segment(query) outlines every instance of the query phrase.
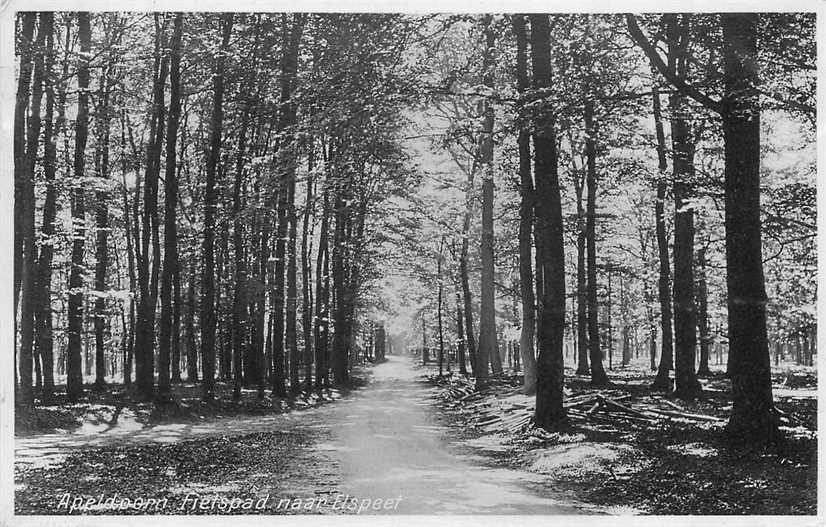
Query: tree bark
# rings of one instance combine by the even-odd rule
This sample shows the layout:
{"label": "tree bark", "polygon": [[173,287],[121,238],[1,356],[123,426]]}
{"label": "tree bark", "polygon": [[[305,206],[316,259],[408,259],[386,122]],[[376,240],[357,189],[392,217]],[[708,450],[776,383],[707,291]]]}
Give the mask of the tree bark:
{"label": "tree bark", "polygon": [[584,116],[586,135],[586,186],[587,190],[586,207],[587,288],[588,322],[588,341],[590,360],[591,384],[595,386],[605,386],[608,382],[608,377],[604,370],[599,332],[598,315],[596,252],[596,195],[597,191],[596,162],[596,136],[597,130],[594,121],[594,101],[590,98],[585,101]]}
{"label": "tree bark", "polygon": [[[675,209],[674,238],[674,282],[673,286],[675,345],[675,394],[682,399],[694,399],[700,391],[700,386],[695,373],[696,322],[696,311],[694,299],[693,246],[694,233],[693,210],[685,203],[688,196],[688,185],[683,178],[690,177],[691,168],[685,167],[676,169],[674,187]],[[688,145],[684,144],[674,146],[676,166],[691,162],[686,159],[680,159],[684,156],[694,157],[680,148]],[[681,138],[685,137],[684,132],[675,132],[675,128],[682,128],[686,124],[672,119],[672,136],[675,142],[682,142]]]}
{"label": "tree bark", "polygon": [[657,141],[658,166],[657,193],[655,204],[655,223],[659,261],[658,295],[660,307],[661,331],[661,346],[660,359],[657,373],[651,389],[670,392],[672,388],[672,382],[670,376],[670,371],[673,367],[672,314],[670,284],[670,266],[664,209],[667,187],[665,172],[667,168],[665,139],[661,113],[661,106],[658,87],[655,83],[652,89],[653,105],[653,111]]}
{"label": "tree bark", "polygon": [[328,383],[328,360],[327,362],[329,335],[329,318],[330,314],[329,301],[330,286],[329,281],[329,259],[328,255],[329,249],[328,239],[329,233],[329,216],[330,212],[327,182],[325,182],[323,193],[322,217],[319,240],[316,269],[316,303],[315,338],[316,388],[319,394]]}
{"label": "tree bark", "polygon": [[574,183],[577,206],[577,316],[576,320],[577,334],[577,375],[586,375],[590,374],[588,355],[589,351],[588,344],[588,316],[587,293],[588,295],[586,260],[586,244],[587,240],[585,211],[583,204],[584,178],[578,174],[574,174]]}
{"label": "tree bark", "polygon": [[444,237],[440,242],[439,251],[437,257],[437,321],[439,337],[439,376],[443,376],[444,348],[443,321],[442,313],[443,299],[442,262],[442,253],[444,241]]}
{"label": "tree bark", "polygon": [[241,389],[246,372],[242,366],[244,357],[248,352],[245,345],[245,335],[249,332],[248,321],[247,276],[245,230],[245,225],[247,218],[242,217],[242,186],[243,182],[247,136],[250,115],[248,105],[242,112],[241,123],[238,135],[232,209],[233,217],[234,281],[233,279],[232,323],[230,328],[231,336],[234,380],[233,389],[233,401],[239,401],[241,396]]}
{"label": "tree bark", "polygon": [[161,311],[159,337],[159,351],[158,402],[168,402],[171,398],[171,386],[170,365],[173,340],[178,337],[173,334],[173,280],[178,271],[177,227],[176,208],[178,197],[178,186],[176,168],[176,144],[181,112],[181,81],[180,74],[181,44],[183,29],[183,13],[176,13],[173,25],[173,34],[170,46],[170,102],[167,129],[164,210],[164,243],[163,272],[161,280]]}
{"label": "tree bark", "polygon": [[306,390],[309,394],[312,389],[312,380],[313,348],[312,335],[313,303],[311,297],[311,286],[310,281],[312,274],[309,243],[310,233],[309,229],[311,214],[313,210],[313,192],[315,161],[314,145],[312,139],[309,141],[308,162],[305,203],[303,214],[301,249],[302,295],[302,324],[304,347],[305,381]]}
{"label": "tree bark", "polygon": [[347,314],[348,294],[345,290],[348,276],[348,255],[350,247],[348,233],[352,210],[348,204],[351,197],[346,184],[341,184],[337,190],[333,208],[335,212],[335,225],[333,233],[333,240],[331,260],[331,271],[332,289],[335,300],[333,310],[334,329],[330,354],[331,359],[330,363],[333,381],[337,385],[344,385],[348,380],[348,371],[349,345],[347,327]]}
{"label": "tree bark", "polygon": [[[159,23],[159,15],[155,16],[156,29],[155,46],[155,72],[149,141],[146,151],[146,166],[143,193],[144,208],[141,217],[141,245],[138,275],[140,298],[138,309],[135,347],[136,371],[136,385],[141,396],[145,399],[152,399],[154,392],[154,365],[155,329],[158,277],[160,262],[159,229],[157,203],[161,154],[164,132],[164,90],[165,80],[168,74],[168,58],[162,51],[166,46],[165,24]],[[150,255],[150,241],[152,246]]]}
{"label": "tree bark", "polygon": [[[96,170],[99,181],[96,197],[96,254],[95,287],[98,295],[95,299],[94,329],[95,333],[95,356],[96,378],[94,388],[101,391],[106,385],[105,351],[106,301],[104,294],[106,290],[106,278],[109,256],[108,237],[110,229],[108,203],[111,198],[109,190],[109,147],[111,112],[109,105],[111,87],[109,78],[114,68],[115,58],[110,50],[107,63],[100,78],[99,104],[96,113],[97,126],[96,133],[97,150],[95,158]],[[115,45],[118,39],[116,35],[109,33],[107,45]]]}
{"label": "tree bark", "polygon": [[[672,151],[673,155],[673,190],[675,205],[674,228],[674,271],[673,292],[675,347],[675,394],[682,399],[693,399],[700,393],[701,388],[695,372],[696,344],[696,309],[694,295],[694,210],[690,203],[694,173],[694,156],[695,150],[687,117],[687,102],[684,95],[675,92],[670,98]],[[667,27],[669,55],[675,63],[678,75],[686,78],[687,71],[686,58],[681,50],[686,39],[684,35],[688,30],[686,14],[679,24],[676,17],[670,18]]]}
{"label": "tree bark", "polygon": [[205,203],[204,208],[204,230],[201,311],[201,334],[203,382],[203,398],[208,401],[214,399],[215,355],[215,336],[216,330],[215,303],[215,268],[214,255],[215,233],[215,218],[218,198],[216,184],[216,174],[220,153],[222,134],[225,57],[228,48],[233,22],[233,13],[226,13],[221,16],[221,31],[222,37],[221,52],[216,59],[213,84],[213,105],[210,123],[211,132],[209,153],[206,165]]}
{"label": "tree bark", "polygon": [[190,270],[187,282],[187,292],[185,322],[184,322],[186,334],[187,378],[188,382],[198,382],[198,352],[196,344],[195,326],[194,322],[196,306],[195,290],[196,270],[195,261],[193,257],[190,264]]}
{"label": "tree bark", "polygon": [[[483,122],[479,146],[480,165],[482,173],[482,199],[481,280],[479,343],[475,372],[477,390],[486,387],[489,373],[488,362],[489,360],[494,374],[501,372],[501,360],[497,361],[498,356],[495,321],[494,246],[494,227],[493,223],[494,191],[493,140],[494,110],[490,101],[485,100],[483,110]],[[485,45],[483,55],[483,83],[489,88],[493,88],[493,77],[495,36],[492,16],[486,14],[483,18]]]}
{"label": "tree bark", "polygon": [[[536,190],[536,202],[544,205],[535,209],[535,239],[542,280],[538,302],[537,377],[536,406],[534,420],[536,426],[551,429],[565,422],[567,418],[563,403],[564,364],[563,343],[565,320],[565,290],[563,229],[558,171],[558,157],[555,124],[552,117],[544,116],[535,122],[534,151]],[[550,27],[548,14],[530,15],[533,83],[535,89],[546,89],[552,87]]]}
{"label": "tree bark", "polygon": [[[37,12],[25,12],[17,19],[21,21],[20,38],[17,42],[17,52],[20,64],[18,79],[14,117],[14,133],[13,148],[15,181],[14,210],[15,218],[22,218],[26,202],[24,198],[26,177],[25,173],[26,153],[26,114],[29,103],[31,79],[34,62],[32,59],[34,30],[37,17]],[[14,240],[14,320],[16,325],[18,304],[22,278],[24,249],[22,230],[24,226],[22,221],[15,221]]]}
{"label": "tree bark", "polygon": [[469,280],[468,259],[470,226],[472,211],[473,172],[468,175],[468,187],[466,191],[466,210],[463,220],[462,241],[460,254],[459,267],[461,285],[463,297],[465,324],[466,344],[471,370],[474,375],[476,375],[477,355],[474,326],[472,299],[472,293],[470,287]]}
{"label": "tree bark", "polygon": [[297,218],[295,205],[296,183],[295,173],[298,155],[296,151],[295,132],[294,128],[297,122],[297,105],[292,99],[296,87],[299,51],[306,18],[305,14],[294,14],[292,26],[282,68],[281,94],[283,107],[283,130],[289,130],[284,140],[283,147],[287,157],[287,219],[289,223],[287,251],[287,292],[285,340],[290,359],[290,392],[296,394],[300,391],[299,364],[301,360],[297,344],[297,256],[296,252],[297,234]]}
{"label": "tree bark", "polygon": [[[523,392],[528,395],[533,395],[536,390],[536,362],[534,346],[536,324],[532,245],[534,198],[533,180],[531,170],[530,132],[525,123],[519,128],[517,140],[519,157],[520,194],[519,252],[520,293],[522,313],[522,325],[520,334],[519,351],[524,371]],[[517,45],[516,67],[517,87],[519,93],[524,93],[529,87],[527,64],[527,36],[525,28],[525,16],[521,14],[512,16],[512,23]]]}
{"label": "tree bark", "polygon": [[35,242],[35,165],[37,157],[41,122],[40,114],[43,91],[46,35],[51,32],[51,17],[41,13],[36,41],[33,50],[34,70],[31,83],[31,95],[22,171],[17,174],[22,178],[20,182],[22,203],[17,203],[20,214],[15,216],[15,225],[19,227],[19,235],[22,240],[22,266],[19,271],[21,294],[20,319],[20,388],[18,402],[27,405],[33,404],[32,369],[34,354],[36,295],[36,266],[37,258]]}
{"label": "tree bark", "polygon": [[74,172],[75,178],[72,199],[73,237],[71,263],[71,269],[69,277],[67,366],[67,396],[69,401],[76,402],[83,393],[83,382],[81,365],[83,314],[83,279],[82,270],[84,257],[85,235],[84,179],[85,175],[85,150],[88,137],[88,119],[89,57],[91,46],[90,13],[81,11],[78,15],[78,37],[80,44],[80,54],[77,67],[78,87],[78,105],[75,130]]}
{"label": "tree bark", "polygon": [[708,317],[708,294],[706,274],[706,245],[701,245],[697,250],[697,292],[698,314],[698,323],[700,343],[700,360],[697,375],[699,377],[707,377],[712,374],[709,368],[710,336]]}
{"label": "tree bark", "polygon": [[728,431],[734,441],[757,443],[776,439],[779,433],[777,419],[774,413],[766,322],[766,296],[762,261],[760,206],[760,111],[758,90],[759,74],[757,56],[758,13],[736,14],[722,14],[724,78],[723,128],[725,149],[725,217],[727,272],[727,295],[729,319],[729,344],[733,405]]}
{"label": "tree bark", "polygon": [[[57,122],[54,121],[55,88],[56,80],[53,74],[54,54],[53,12],[43,13],[45,18],[46,44],[45,94],[46,98],[43,139],[44,145],[43,167],[46,190],[42,219],[41,234],[43,242],[40,247],[36,270],[35,317],[36,315],[34,335],[38,354],[41,360],[43,375],[42,395],[45,402],[52,398],[54,390],[54,366],[51,299],[52,265],[54,249],[52,243],[57,209],[55,181],[56,171],[56,138],[62,127],[65,117],[65,90],[61,89]],[[68,45],[66,49],[67,58],[63,66],[64,71],[68,71]]]}
{"label": "tree bark", "polygon": [[457,318],[457,350],[459,365],[459,371],[463,376],[468,374],[466,363],[466,349],[464,325],[464,315],[462,307],[462,298],[458,286],[456,289],[455,298]]}
{"label": "tree bark", "polygon": [[[128,169],[126,153],[126,116],[124,108],[121,115],[121,136],[120,140],[121,158],[121,170],[122,176],[121,187],[124,211],[125,229],[125,235],[127,246],[127,253],[129,280],[129,289],[131,296],[129,303],[129,328],[123,366],[123,381],[125,386],[130,386],[132,382],[132,366],[134,354],[134,350],[136,323],[136,314],[135,297],[137,293],[136,259],[133,224],[130,205],[128,197],[129,192],[127,187],[126,176]],[[136,192],[134,201],[136,201],[140,181],[136,181]],[[139,171],[136,171],[136,176],[139,180]]]}

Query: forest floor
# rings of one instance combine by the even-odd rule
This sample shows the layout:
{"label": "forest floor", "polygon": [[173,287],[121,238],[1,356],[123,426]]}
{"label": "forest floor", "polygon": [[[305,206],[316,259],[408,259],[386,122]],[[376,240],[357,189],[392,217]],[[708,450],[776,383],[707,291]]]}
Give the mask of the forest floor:
{"label": "forest floor", "polygon": [[457,374],[439,377],[431,364],[426,370],[439,391],[436,404],[459,438],[502,466],[543,475],[546,485],[575,495],[584,502],[631,514],[789,514],[812,515],[817,513],[816,369],[802,367],[776,368],[773,377],[775,404],[782,413],[787,441],[783,445],[749,452],[729,446],[723,429],[731,409],[728,381],[720,370],[710,378],[701,380],[705,391],[699,400],[687,402],[650,392],[652,374],[641,367],[609,370],[610,386],[599,389],[589,386],[589,378],[566,371],[566,405],[569,415],[569,427],[555,434],[536,429],[530,423],[535,398],[520,394],[521,376],[502,376],[492,379],[491,385],[480,394],[473,391],[472,380]]}
{"label": "forest floor", "polygon": [[570,493],[554,488],[542,474],[502,465],[456,435],[434,404],[438,390],[429,385],[407,357],[391,356],[389,362],[362,370],[363,387],[334,402],[287,413],[196,418],[194,422],[175,422],[172,418],[145,424],[132,419],[92,429],[92,424],[69,431],[19,435],[15,439],[15,511],[19,514],[303,514],[390,513],[443,514],[460,513],[562,514],[613,512],[610,508],[590,506]]}

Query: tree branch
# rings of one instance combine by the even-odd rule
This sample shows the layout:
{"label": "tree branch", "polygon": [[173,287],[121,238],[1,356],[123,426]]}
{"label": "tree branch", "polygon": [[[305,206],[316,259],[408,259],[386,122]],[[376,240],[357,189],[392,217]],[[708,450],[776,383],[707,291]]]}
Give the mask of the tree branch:
{"label": "tree branch", "polygon": [[721,102],[713,99],[687,83],[685,79],[679,76],[666,65],[653,45],[647,39],[640,28],[633,14],[625,14],[628,30],[632,39],[636,42],[661,74],[673,85],[684,94],[692,98],[704,106],[718,113],[722,113],[723,108]]}

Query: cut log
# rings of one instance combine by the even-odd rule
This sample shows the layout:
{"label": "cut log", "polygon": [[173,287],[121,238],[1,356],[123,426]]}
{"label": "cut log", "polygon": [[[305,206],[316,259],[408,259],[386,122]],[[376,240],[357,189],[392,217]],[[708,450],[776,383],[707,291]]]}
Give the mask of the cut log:
{"label": "cut log", "polygon": [[662,410],[653,408],[647,408],[646,411],[653,413],[673,417],[711,422],[716,422],[725,421],[725,419],[712,416],[673,411]]}

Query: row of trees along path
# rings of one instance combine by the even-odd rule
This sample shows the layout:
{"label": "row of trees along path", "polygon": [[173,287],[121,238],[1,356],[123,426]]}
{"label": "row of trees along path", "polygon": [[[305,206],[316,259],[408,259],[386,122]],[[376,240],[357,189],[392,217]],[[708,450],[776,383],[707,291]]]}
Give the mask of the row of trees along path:
{"label": "row of trees along path", "polygon": [[[385,343],[383,320],[399,315],[386,286],[392,277],[411,277],[427,286],[407,297],[435,298],[441,369],[447,331],[463,374],[470,368],[480,389],[503,369],[501,327],[506,322],[520,334],[508,347],[525,373],[525,391],[537,394],[535,424],[549,430],[563,423],[564,346],[573,340],[578,371],[599,386],[609,382],[604,364],[605,277],[610,278],[620,279],[624,361],[630,356],[630,326],[646,333],[656,389],[671,390],[674,369],[677,396],[692,399],[702,390],[697,375],[707,374],[713,332],[727,340],[733,404],[729,427],[732,437],[757,442],[777,437],[770,376],[770,338],[778,357],[788,342],[802,337],[811,351],[814,292],[814,160],[793,166],[761,165],[761,148],[780,158],[786,145],[764,138],[776,127],[796,130],[808,146],[814,143],[814,16],[804,14],[530,15],[394,15],[390,14],[23,12],[16,19],[17,92],[14,119],[14,286],[16,403],[26,406],[53,399],[64,379],[68,401],[82,398],[94,363],[94,390],[105,390],[115,375],[145,399],[170,402],[174,383],[199,381],[206,401],[216,397],[216,380],[231,383],[235,400],[246,386],[279,397],[345,383],[365,341]],[[411,154],[424,142],[429,157],[453,163],[448,171],[433,170]],[[512,316],[496,309],[504,297],[513,299]],[[420,322],[431,307],[423,299]]]}

